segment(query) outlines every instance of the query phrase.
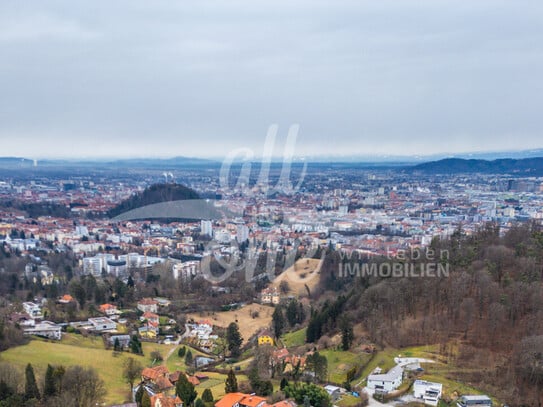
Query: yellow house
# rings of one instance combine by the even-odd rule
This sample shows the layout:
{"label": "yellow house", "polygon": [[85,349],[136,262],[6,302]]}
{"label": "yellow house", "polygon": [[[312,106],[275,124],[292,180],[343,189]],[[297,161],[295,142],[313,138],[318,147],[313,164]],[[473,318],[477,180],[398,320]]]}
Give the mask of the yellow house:
{"label": "yellow house", "polygon": [[267,330],[263,330],[258,336],[258,345],[269,345],[273,346],[274,345],[274,341],[272,336],[270,332]]}

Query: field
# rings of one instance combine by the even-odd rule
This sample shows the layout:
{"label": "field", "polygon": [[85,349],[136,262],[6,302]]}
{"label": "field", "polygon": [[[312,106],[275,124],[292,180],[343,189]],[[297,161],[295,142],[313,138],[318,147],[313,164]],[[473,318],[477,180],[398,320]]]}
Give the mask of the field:
{"label": "field", "polygon": [[300,297],[308,296],[306,286],[311,290],[318,284],[319,280],[320,269],[322,265],[322,260],[317,259],[301,258],[294,265],[290,267],[274,279],[271,286],[279,288],[281,282],[286,281],[289,287],[288,294]]}
{"label": "field", "polygon": [[288,348],[293,347],[301,346],[305,344],[306,334],[306,328],[302,328],[302,329],[284,334],[281,338],[284,346]]}
{"label": "field", "polygon": [[39,339],[31,340],[28,344],[10,349],[0,354],[0,361],[8,362],[22,369],[30,362],[35,370],[38,383],[42,383],[47,364],[68,366],[77,364],[87,367],[92,367],[97,370],[101,378],[106,384],[107,393],[106,398],[106,403],[116,403],[125,401],[129,391],[129,386],[122,377],[123,364],[127,357],[132,357],[145,366],[150,365],[151,361],[149,355],[154,350],[160,351],[164,357],[171,348],[175,347],[175,345],[168,346],[151,343],[143,343],[145,356],[140,356],[127,353],[123,353],[118,356],[113,356],[113,352],[105,349],[101,339],[93,337],[85,338],[79,335],[71,334],[66,334],[61,342],[52,342]]}
{"label": "field", "polygon": [[330,349],[326,349],[319,352],[322,355],[326,356],[328,363],[328,373],[329,381],[341,385],[346,379],[346,372],[353,367],[366,364],[372,356],[364,353],[360,354],[346,351],[342,351]]}
{"label": "field", "polygon": [[[237,322],[241,335],[245,341],[262,329],[270,326],[272,318],[271,317],[274,309],[271,307],[253,303],[234,310],[222,312],[206,312],[187,314],[187,319],[193,318],[196,321],[203,319],[209,319],[215,325],[225,328],[232,322]],[[256,313],[259,316],[252,318]]]}
{"label": "field", "polygon": [[[204,389],[209,388],[212,392],[215,399],[216,400],[221,397],[225,394],[225,383],[226,375],[220,373],[212,372],[203,372],[202,374],[208,375],[209,379],[202,381],[200,385],[196,387],[196,389],[200,397]],[[242,374],[236,373],[236,377],[239,385],[240,382],[248,380],[247,376]]]}

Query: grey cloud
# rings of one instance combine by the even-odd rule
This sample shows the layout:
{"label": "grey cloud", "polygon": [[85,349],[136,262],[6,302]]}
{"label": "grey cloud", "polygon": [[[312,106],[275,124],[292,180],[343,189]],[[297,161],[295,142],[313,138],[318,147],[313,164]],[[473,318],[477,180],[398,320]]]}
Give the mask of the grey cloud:
{"label": "grey cloud", "polygon": [[37,1],[20,4],[3,2],[0,7],[0,133],[4,155],[45,156],[91,155],[126,156],[220,155],[239,146],[261,151],[268,125],[279,122],[282,137],[291,123],[300,123],[297,154],[426,153],[540,147],[543,124],[539,110],[543,100],[543,27],[543,5],[535,1],[343,1],[255,2],[238,0],[231,2],[207,1],[165,2],[100,2]]}

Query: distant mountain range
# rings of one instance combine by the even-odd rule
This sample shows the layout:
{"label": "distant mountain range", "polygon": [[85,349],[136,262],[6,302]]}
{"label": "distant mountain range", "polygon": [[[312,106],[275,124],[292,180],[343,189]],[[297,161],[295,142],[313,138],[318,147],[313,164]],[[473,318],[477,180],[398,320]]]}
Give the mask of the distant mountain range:
{"label": "distant mountain range", "polygon": [[157,158],[139,158],[117,159],[84,158],[80,159],[51,159],[35,160],[19,157],[0,157],[0,167],[17,169],[18,168],[43,167],[111,167],[119,168],[124,167],[135,167],[160,168],[165,167],[169,168],[208,165],[220,165],[220,162],[206,159],[187,157],[177,157],[165,159]]}
{"label": "distant mountain range", "polygon": [[[307,158],[303,161],[301,158],[294,160],[293,165],[301,165],[305,162],[318,166],[324,165],[348,168],[379,168],[398,169],[428,173],[489,173],[536,176],[543,175],[543,149],[512,152],[496,152],[465,154],[455,157],[433,156],[362,156],[340,157],[336,156]],[[35,160],[19,157],[0,157],[0,168],[15,171],[40,170],[47,171],[54,170],[63,171],[75,169],[97,169],[112,170],[136,168],[141,169],[156,169],[168,171],[178,168],[197,167],[219,168],[222,164],[221,160],[215,160],[189,157],[159,158],[96,159],[53,159]],[[282,166],[281,161],[273,161],[272,166]],[[239,166],[242,162],[235,162],[233,166]]]}
{"label": "distant mountain range", "polygon": [[492,160],[450,158],[424,163],[406,168],[411,171],[417,171],[427,173],[441,174],[462,173],[507,174],[529,176],[539,176],[543,175],[543,157],[533,157],[535,158],[513,159],[509,158]]}

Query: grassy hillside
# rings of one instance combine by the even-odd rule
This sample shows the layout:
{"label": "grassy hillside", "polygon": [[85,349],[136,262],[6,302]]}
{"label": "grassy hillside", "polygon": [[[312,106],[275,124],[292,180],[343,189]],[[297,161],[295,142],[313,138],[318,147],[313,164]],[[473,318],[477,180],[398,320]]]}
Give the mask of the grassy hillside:
{"label": "grassy hillside", "polygon": [[31,341],[25,345],[12,348],[0,354],[0,360],[10,363],[23,369],[27,363],[32,363],[36,372],[38,383],[42,385],[47,364],[68,366],[77,364],[87,367],[92,367],[97,370],[101,378],[105,382],[107,391],[106,403],[116,403],[125,401],[129,388],[122,377],[123,365],[126,358],[132,357],[145,366],[151,363],[149,356],[153,350],[159,350],[164,357],[173,346],[143,343],[144,357],[127,353],[114,356],[112,351],[105,349],[100,338],[84,338],[79,335],[68,335],[60,342],[53,342],[37,339]]}

